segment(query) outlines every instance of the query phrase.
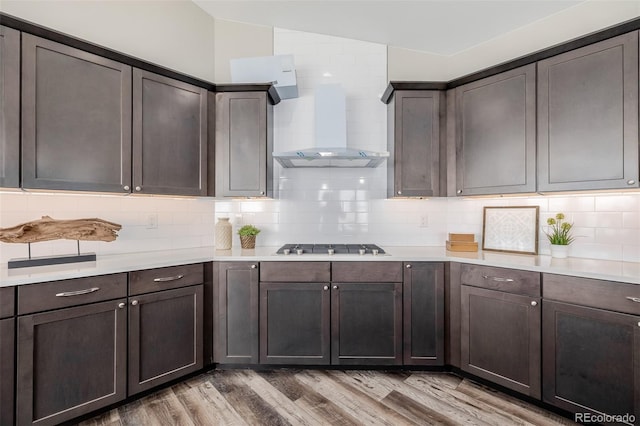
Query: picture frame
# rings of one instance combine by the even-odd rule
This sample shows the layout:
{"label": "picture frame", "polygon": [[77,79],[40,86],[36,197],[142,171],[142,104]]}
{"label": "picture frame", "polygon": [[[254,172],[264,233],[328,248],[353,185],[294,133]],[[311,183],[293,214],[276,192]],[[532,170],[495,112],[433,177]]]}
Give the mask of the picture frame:
{"label": "picture frame", "polygon": [[483,225],[482,250],[492,251],[536,255],[538,251],[539,217],[539,206],[495,206],[483,208]]}

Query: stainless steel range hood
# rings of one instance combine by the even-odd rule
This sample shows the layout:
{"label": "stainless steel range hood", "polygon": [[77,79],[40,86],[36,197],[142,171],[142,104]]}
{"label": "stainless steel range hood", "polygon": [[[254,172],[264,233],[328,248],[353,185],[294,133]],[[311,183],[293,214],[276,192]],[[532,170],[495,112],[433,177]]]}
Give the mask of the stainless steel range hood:
{"label": "stainless steel range hood", "polygon": [[370,168],[377,167],[389,156],[389,152],[377,152],[346,147],[346,106],[344,90],[339,84],[319,85],[315,92],[315,146],[310,148],[284,152],[274,152],[273,156],[284,168],[312,168],[323,167],[346,168]]}

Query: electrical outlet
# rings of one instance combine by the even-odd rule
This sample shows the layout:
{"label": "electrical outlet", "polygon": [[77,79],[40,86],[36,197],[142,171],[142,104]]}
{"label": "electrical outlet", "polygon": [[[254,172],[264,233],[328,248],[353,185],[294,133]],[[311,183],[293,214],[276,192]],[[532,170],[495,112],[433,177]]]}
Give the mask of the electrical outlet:
{"label": "electrical outlet", "polygon": [[419,227],[428,227],[428,218],[427,214],[422,214],[420,217]]}
{"label": "electrical outlet", "polygon": [[158,226],[158,217],[157,213],[151,213],[147,215],[146,224],[146,228],[149,229],[156,229]]}

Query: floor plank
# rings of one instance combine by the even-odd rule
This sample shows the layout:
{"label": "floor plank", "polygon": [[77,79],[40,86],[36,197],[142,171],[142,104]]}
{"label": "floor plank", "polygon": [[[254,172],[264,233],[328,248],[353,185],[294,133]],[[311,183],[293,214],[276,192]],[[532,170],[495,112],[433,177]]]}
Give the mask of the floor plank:
{"label": "floor plank", "polygon": [[366,370],[312,370],[284,369],[255,371],[248,369],[213,370],[84,421],[80,426],[161,426],[168,425],[191,426],[218,426],[290,425],[313,426],[318,425],[345,426],[368,425],[456,425],[537,426],[576,425],[572,421],[558,416],[516,398],[448,373]]}

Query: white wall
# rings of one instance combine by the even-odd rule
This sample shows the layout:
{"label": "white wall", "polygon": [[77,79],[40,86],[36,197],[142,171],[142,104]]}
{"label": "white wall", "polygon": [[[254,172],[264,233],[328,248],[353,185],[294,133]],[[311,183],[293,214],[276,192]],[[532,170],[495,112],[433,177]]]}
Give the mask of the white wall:
{"label": "white wall", "polygon": [[388,80],[407,80],[448,81],[546,48],[605,28],[640,16],[640,1],[616,1],[588,0],[550,16],[464,51],[451,56],[443,56],[389,46]]}
{"label": "white wall", "polygon": [[0,11],[37,24],[183,73],[209,81],[214,81],[214,19],[190,1],[140,1],[136,0],[118,1],[80,1],[58,0],[54,1],[38,0],[1,0]]}
{"label": "white wall", "polygon": [[215,24],[214,42],[215,44],[215,83],[226,83],[231,82],[230,67],[230,60],[235,58],[269,56],[273,54],[273,27],[255,25],[216,19]]}

